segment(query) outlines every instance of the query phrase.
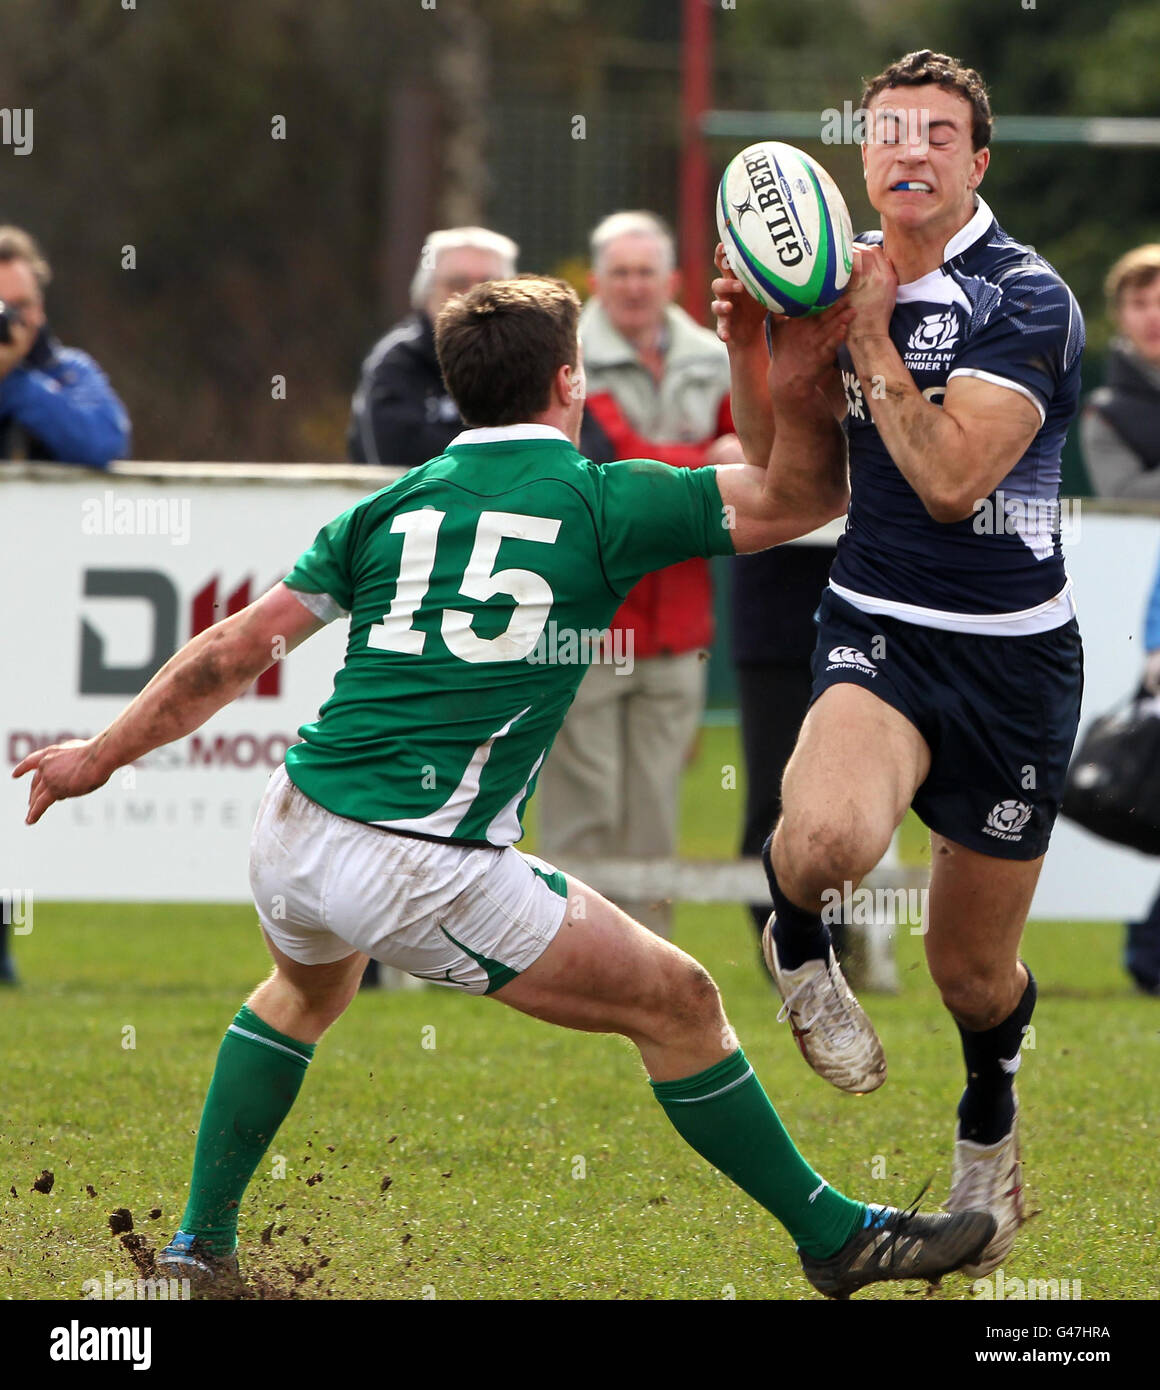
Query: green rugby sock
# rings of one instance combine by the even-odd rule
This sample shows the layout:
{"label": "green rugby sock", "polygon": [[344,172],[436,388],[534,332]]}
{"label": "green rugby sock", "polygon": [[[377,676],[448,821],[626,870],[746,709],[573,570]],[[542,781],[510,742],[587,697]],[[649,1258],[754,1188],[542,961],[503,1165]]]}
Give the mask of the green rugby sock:
{"label": "green rugby sock", "polygon": [[189,1197],[180,1230],[197,1236],[217,1255],[231,1254],[237,1245],[238,1207],[243,1193],[274,1136],[292,1106],[316,1046],[283,1035],[243,1005],[222,1040],[198,1131]]}
{"label": "green rugby sock", "polygon": [[866,1207],[831,1188],[799,1154],[741,1049],[711,1068],[684,1079],[650,1083],[661,1105],[682,1138],[703,1157],[772,1214],[786,1227],[799,1248],[814,1258],[825,1259],[836,1253],[866,1221]]}

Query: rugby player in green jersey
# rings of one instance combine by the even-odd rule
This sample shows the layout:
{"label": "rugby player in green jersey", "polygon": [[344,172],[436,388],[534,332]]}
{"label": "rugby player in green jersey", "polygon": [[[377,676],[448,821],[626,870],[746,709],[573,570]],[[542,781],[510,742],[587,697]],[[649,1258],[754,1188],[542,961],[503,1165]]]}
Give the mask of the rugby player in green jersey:
{"label": "rugby player in green jersey", "polygon": [[332,620],[349,619],[348,651],[331,696],[271,779],[253,830],[250,882],[274,968],[226,1030],[199,1127],[189,1199],[179,1232],[156,1260],[159,1275],[189,1277],[198,1291],[227,1298],[238,1291],[237,1216],[245,1188],[292,1105],[318,1041],[354,997],[368,956],[449,987],[485,996],[562,1027],[624,1035],[638,1047],[656,1098],[683,1139],[786,1226],[813,1285],[839,1298],[874,1280],[938,1276],[971,1260],[994,1233],[987,1214],[926,1215],[853,1201],[833,1189],[800,1157],[728,1026],[715,983],[700,965],[579,882],[517,849],[523,808],[585,667],[552,657],[565,638],[601,630],[642,574],[690,557],[758,550],[807,532],[844,511],[847,497],[846,455],[818,383],[851,317],[841,307],[791,326],[793,359],[770,381],[786,406],[775,437],[746,421],[752,463],[688,470],[644,460],[593,466],[577,450],[584,395],[576,294],[560,281],[526,277],[483,284],[446,305],[436,326],[441,369],[468,426],[439,457],[357,504],[322,530],[283,582],[248,607],[193,638],[99,736],[32,752],[14,772],[34,771],[27,821],[33,825],[54,801],[94,791],[117,769],[192,731],[247,688],[266,667]]}

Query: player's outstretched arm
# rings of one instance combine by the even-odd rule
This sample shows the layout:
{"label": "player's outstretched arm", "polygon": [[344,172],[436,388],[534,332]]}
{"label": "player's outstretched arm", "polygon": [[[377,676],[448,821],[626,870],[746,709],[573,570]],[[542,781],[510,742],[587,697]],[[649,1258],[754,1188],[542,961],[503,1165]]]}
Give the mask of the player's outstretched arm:
{"label": "player's outstretched arm", "polygon": [[15,778],[33,770],[26,824],[35,824],[53,802],[83,795],[103,785],[113,772],[165,744],[193,732],[220,709],[243,693],[263,671],[325,625],[281,582],[245,609],[200,633],[178,651],[104,731],[94,737],[39,749],[25,757],[12,771]]}
{"label": "player's outstretched arm", "polygon": [[800,396],[812,396],[811,382],[822,394],[837,419],[845,415],[845,401],[836,364],[836,352],[854,316],[844,299],[819,314],[796,319],[772,315],[769,343],[766,334],[766,311],[731,274],[723,246],[718,245],[715,259],[722,276],[712,282],[718,336],[728,345],[731,375],[731,408],[735,428],[748,464],[758,468],[768,467],[782,410],[794,410]]}
{"label": "player's outstretched arm", "polygon": [[750,464],[717,469],[717,480],[727,512],[735,552],[744,553],[763,549],[808,533],[845,512],[849,496],[846,440],[839,422],[845,403],[836,378],[835,355],[853,317],[853,311],[841,301],[820,314],[797,320],[777,319],[765,363],[763,389],[777,422],[765,467]]}
{"label": "player's outstretched arm", "polygon": [[779,423],[766,470],[743,464],[717,468],[716,474],[736,553],[747,553],[764,549],[809,533],[845,512],[849,500],[846,439],[824,395],[816,389],[799,398],[780,397]]}
{"label": "player's outstretched arm", "polygon": [[722,245],[718,244],[714,258],[721,276],[712,282],[714,297],[712,308],[715,316],[718,336],[727,344],[730,366],[730,405],[735,429],[748,464],[758,468],[766,467],[773,444],[775,428],[773,406],[767,387],[769,360],[765,336],[766,311],[733,276]]}
{"label": "player's outstretched arm", "polygon": [[981,500],[989,497],[1025,453],[1042,424],[1041,415],[1031,399],[1005,386],[966,376],[950,379],[941,406],[925,400],[890,338],[889,323],[898,284],[892,267],[881,247],[859,247],[855,249],[856,266],[847,297],[856,312],[846,340],[877,430],[891,457],[936,522],[951,523],[969,518]]}

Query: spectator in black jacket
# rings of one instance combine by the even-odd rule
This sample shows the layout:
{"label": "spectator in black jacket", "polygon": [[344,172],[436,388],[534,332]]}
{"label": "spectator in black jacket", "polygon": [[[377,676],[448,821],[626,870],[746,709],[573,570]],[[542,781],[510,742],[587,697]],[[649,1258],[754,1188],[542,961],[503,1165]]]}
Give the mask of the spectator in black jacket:
{"label": "spectator in black jacket", "polygon": [[440,309],[450,297],[486,280],[513,277],[519,246],[505,236],[480,227],[462,227],[432,232],[425,241],[411,287],[412,312],[378,341],[365,360],[353,399],[347,441],[349,458],[355,462],[417,466],[442,453],[463,426],[457,410],[444,385],[435,353],[433,323]]}
{"label": "spectator in black jacket", "polygon": [[103,467],[116,458],[125,456],[129,448],[129,423],[126,411],[96,362],[83,351],[62,347],[49,330],[42,293],[51,278],[51,270],[32,237],[17,227],[0,226],[0,405],[0,459],[22,458]]}

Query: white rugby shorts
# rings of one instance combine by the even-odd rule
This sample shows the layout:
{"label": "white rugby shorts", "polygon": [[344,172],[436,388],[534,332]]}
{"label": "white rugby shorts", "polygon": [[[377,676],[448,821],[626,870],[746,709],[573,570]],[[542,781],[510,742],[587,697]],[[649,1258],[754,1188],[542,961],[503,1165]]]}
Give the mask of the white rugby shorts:
{"label": "white rugby shorts", "polygon": [[289,778],[284,765],[272,775],[257,815],[251,841],[250,883],[261,924],[280,951],[304,965],[336,962],[356,950],[420,978],[478,994],[490,994],[530,966],[552,941],[568,910],[565,877],[551,865],[513,848],[485,849],[421,840],[337,816],[306,797]]}

